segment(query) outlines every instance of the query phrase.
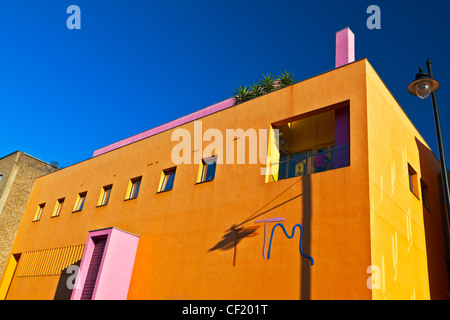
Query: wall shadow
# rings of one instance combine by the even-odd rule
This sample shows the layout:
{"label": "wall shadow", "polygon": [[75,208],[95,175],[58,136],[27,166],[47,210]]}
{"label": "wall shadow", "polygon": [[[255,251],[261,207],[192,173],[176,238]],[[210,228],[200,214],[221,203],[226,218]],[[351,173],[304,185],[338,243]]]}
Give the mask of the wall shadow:
{"label": "wall shadow", "polygon": [[[54,300],[70,300],[71,298],[72,293],[73,289],[69,289],[67,283],[70,277],[72,276],[72,279],[75,280],[75,277],[73,277],[74,273],[73,272],[69,273],[67,271],[68,267],[61,271],[61,273],[56,290],[54,298]],[[77,265],[75,266],[80,267],[81,259],[72,264],[73,265]]]}
{"label": "wall shadow", "polygon": [[[450,275],[449,254],[450,250],[448,221],[445,209],[445,204],[441,172],[440,167],[440,162],[431,150],[416,138],[416,143],[418,148],[421,174],[421,186],[426,185],[430,199],[429,209],[422,205],[422,212],[424,224],[427,257],[429,286],[430,290],[430,299],[435,300],[448,299],[450,296],[449,290],[450,286]],[[422,188],[421,200],[424,205],[424,191]]]}
{"label": "wall shadow", "polygon": [[[303,237],[303,242],[302,247],[307,252],[311,253],[311,215],[312,211],[311,190],[311,175],[305,175],[302,180],[303,186],[302,208],[303,210],[302,224],[304,232]],[[311,298],[310,294],[311,290],[311,277],[310,273],[311,269],[310,261],[300,256],[301,263],[300,284],[300,300],[310,300]]]}
{"label": "wall shadow", "polygon": [[[244,224],[254,220],[302,196],[302,194],[296,195],[282,202],[271,207],[268,206],[297,184],[306,179],[310,181],[309,174],[296,178],[296,181],[272,199],[241,222],[233,225],[228,229],[224,233],[221,240],[207,252],[210,252],[216,250],[234,250],[233,261],[233,266],[236,266],[237,246],[243,239],[256,236],[258,234],[256,231],[260,226],[247,227],[247,228],[242,227]],[[310,249],[310,240],[309,233],[305,233],[306,236],[303,241],[304,241],[305,248]],[[310,226],[310,218],[304,219],[305,222]],[[303,269],[309,269],[309,262],[305,262],[308,267],[302,268]],[[306,185],[311,185],[308,181]],[[305,209],[305,204],[302,205]],[[306,288],[304,291],[309,291]]]}
{"label": "wall shadow", "polygon": [[303,195],[301,194],[300,194],[289,199],[271,208],[264,211],[262,211],[263,209],[267,207],[286,192],[304,179],[300,179],[305,176],[300,176],[302,177],[298,177],[296,181],[284,190],[281,192],[275,197],[263,206],[252,214],[246,219],[237,225],[238,226],[242,225],[255,219],[260,217],[265,214],[289,202]]}
{"label": "wall shadow", "polygon": [[252,221],[277,208],[301,196],[303,194],[300,194],[270,208],[263,211],[262,210],[268,207],[272,203],[295,185],[301,181],[302,181],[301,177],[296,181],[267,203],[248,217],[241,222],[233,225],[228,229],[224,233],[221,240],[214,246],[207,251],[210,252],[216,250],[227,250],[234,249],[233,262],[233,266],[237,265],[236,264],[237,248],[237,244],[245,238],[252,237],[257,235],[256,230],[261,226],[256,226],[244,228],[241,226],[248,222]]}
{"label": "wall shadow", "polygon": [[216,250],[221,250],[225,251],[227,250],[234,249],[233,262],[233,266],[236,266],[237,248],[238,243],[242,241],[245,238],[249,237],[253,237],[257,235],[256,231],[260,226],[248,227],[249,228],[237,227],[236,225],[232,225],[226,232],[222,238],[222,240],[218,242],[215,246],[208,250],[210,252]]}

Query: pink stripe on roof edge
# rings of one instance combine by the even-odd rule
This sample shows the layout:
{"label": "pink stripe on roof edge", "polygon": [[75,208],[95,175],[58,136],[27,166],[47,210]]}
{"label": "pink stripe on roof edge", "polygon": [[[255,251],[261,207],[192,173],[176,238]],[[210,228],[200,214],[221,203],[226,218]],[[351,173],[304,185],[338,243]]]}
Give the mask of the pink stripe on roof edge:
{"label": "pink stripe on roof edge", "polygon": [[149,137],[187,123],[217,112],[231,107],[234,105],[234,97],[233,97],[195,112],[154,128],[125,139],[119,141],[94,151],[93,157],[95,157],[108,152],[127,145],[135,142]]}

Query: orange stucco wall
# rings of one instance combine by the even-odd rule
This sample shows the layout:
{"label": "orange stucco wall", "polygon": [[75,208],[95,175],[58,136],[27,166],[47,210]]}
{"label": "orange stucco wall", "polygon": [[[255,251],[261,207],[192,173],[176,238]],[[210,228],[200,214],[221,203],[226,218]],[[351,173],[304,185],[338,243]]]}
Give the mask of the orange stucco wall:
{"label": "orange stucco wall", "polygon": [[[390,163],[385,169],[373,155],[367,141],[377,140],[367,119],[368,110],[373,113],[369,100],[379,98],[367,80],[375,77],[367,60],[362,60],[201,119],[203,129],[216,128],[225,133],[226,129],[269,129],[271,124],[347,101],[350,107],[351,163],[349,167],[268,183],[261,173],[262,164],[218,164],[214,181],[196,184],[199,164],[178,164],[173,191],[157,193],[162,170],[172,167],[171,150],[177,142],[172,142],[170,130],[66,168],[37,180],[12,250],[13,254],[43,249],[84,244],[90,230],[114,227],[133,233],[140,237],[127,299],[369,299],[382,297],[367,287],[367,268],[374,263],[381,264],[380,256],[387,245],[376,233],[373,202],[376,197],[376,174],[390,169]],[[8,292],[8,299],[53,299],[60,279],[56,276],[14,278]],[[299,229],[293,239],[287,239],[279,227],[275,233],[270,259],[263,259],[264,225],[254,221],[282,216],[288,233],[299,222],[304,228],[303,251],[315,259],[314,266],[299,254]],[[130,178],[143,176],[138,198],[124,201]],[[113,184],[110,202],[105,207],[96,207],[102,186]],[[423,240],[419,233],[419,242],[415,243],[421,271],[427,271]],[[82,212],[72,212],[78,193],[88,191]],[[416,297],[426,297],[428,282],[421,276],[416,287]],[[66,197],[60,216],[50,218],[56,200]],[[37,206],[46,202],[46,210],[39,221],[32,222]],[[188,123],[180,127],[193,132],[194,124]],[[416,221],[421,220],[414,210],[411,216]],[[369,171],[371,161],[377,169]],[[268,227],[268,237],[272,229],[273,223]]]}
{"label": "orange stucco wall", "polygon": [[[448,280],[445,265],[445,241],[442,221],[443,211],[440,200],[439,163],[423,139],[373,69],[368,65],[367,72],[369,164],[372,263],[379,267],[381,280],[378,287],[373,290],[373,299],[427,299],[434,298],[447,299]],[[417,181],[422,180],[428,186],[431,199],[431,209],[424,208],[422,191],[419,186],[417,195],[410,191],[409,185],[408,166],[412,167],[417,173]]]}

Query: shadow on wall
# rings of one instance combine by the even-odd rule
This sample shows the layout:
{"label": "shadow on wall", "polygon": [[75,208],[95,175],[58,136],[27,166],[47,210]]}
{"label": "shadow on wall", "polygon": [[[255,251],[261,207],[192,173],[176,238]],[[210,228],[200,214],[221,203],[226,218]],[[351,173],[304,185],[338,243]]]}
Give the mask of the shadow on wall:
{"label": "shadow on wall", "polygon": [[[303,214],[302,225],[306,231],[303,236],[303,249],[310,253],[311,245],[310,227],[311,225],[311,175],[304,175],[292,180],[296,181],[242,222],[233,225],[225,231],[221,241],[207,251],[210,252],[216,250],[229,250],[234,249],[233,266],[236,266],[236,261],[237,245],[245,238],[257,236],[256,230],[260,227],[256,226],[245,228],[241,226],[246,223],[254,220],[298,198],[303,196],[302,206]],[[300,256],[301,261],[300,288],[300,299],[305,300],[310,300],[310,260],[306,259]],[[303,183],[303,192],[271,207],[269,207],[275,200],[279,198],[290,189],[299,183]]]}
{"label": "shadow on wall", "polygon": [[[237,245],[245,238],[253,237],[257,235],[256,230],[260,227],[258,226],[245,228],[241,226],[246,223],[254,220],[302,196],[303,196],[303,219],[302,224],[307,232],[304,233],[303,244],[303,248],[309,252],[311,248],[311,237],[309,233],[311,222],[311,179],[310,175],[304,175],[296,179],[294,183],[287,188],[242,222],[233,225],[225,231],[221,241],[218,242],[215,246],[208,250],[209,252],[215,250],[229,250],[234,249],[233,262],[234,267],[236,264],[236,253]],[[302,266],[301,271],[300,298],[306,300],[310,299],[310,261],[304,259],[300,256]],[[303,194],[301,193],[291,198],[271,207],[269,207],[275,200],[279,198],[290,189],[301,182],[303,183]]]}
{"label": "shadow on wall", "polygon": [[[311,252],[311,219],[312,211],[311,188],[311,175],[305,175],[302,180],[303,186],[303,193],[302,202],[303,216],[301,224],[302,224],[305,231],[303,235],[303,242],[302,246],[306,252]],[[300,255],[301,262],[300,281],[300,300],[310,300],[311,284],[310,263],[307,259],[303,259]]]}
{"label": "shadow on wall", "polygon": [[[75,275],[77,275],[73,272],[68,272],[67,268],[71,268],[70,267],[69,265],[68,267],[62,270],[56,290],[54,298],[54,300],[70,300],[72,295],[73,287],[75,280]],[[76,270],[78,270],[79,266],[80,266],[81,260],[77,260],[73,265],[77,266]],[[68,288],[70,284],[71,288]]]}
{"label": "shadow on wall", "polygon": [[[420,185],[421,187],[421,198],[423,205],[423,212],[424,226],[427,256],[430,297],[431,300],[442,299],[449,299],[450,295],[449,289],[450,285],[449,272],[450,274],[449,256],[450,244],[448,240],[448,227],[447,216],[445,210],[445,203],[443,193],[442,178],[440,174],[440,164],[433,152],[416,138],[419,154],[421,177]],[[436,201],[437,197],[432,195],[437,195],[440,201]],[[435,175],[438,169],[439,174]]]}
{"label": "shadow on wall", "polygon": [[218,242],[215,246],[207,251],[210,252],[216,250],[227,250],[234,249],[233,266],[235,266],[236,262],[236,248],[237,244],[243,240],[244,238],[256,236],[257,235],[256,231],[260,226],[256,226],[245,228],[241,227],[242,225],[255,219],[285,204],[301,196],[300,194],[289,199],[269,209],[261,211],[290,189],[295,185],[301,181],[301,177],[299,179],[262,207],[243,221],[237,224],[233,224],[230,228],[225,231],[221,241]]}
{"label": "shadow on wall", "polygon": [[213,247],[208,252],[219,249],[224,251],[227,250],[234,249],[233,262],[233,266],[237,265],[236,264],[237,244],[243,239],[249,237],[253,237],[257,235],[256,231],[260,226],[248,227],[249,228],[237,227],[236,225],[232,225],[226,232],[221,241],[220,241]]}

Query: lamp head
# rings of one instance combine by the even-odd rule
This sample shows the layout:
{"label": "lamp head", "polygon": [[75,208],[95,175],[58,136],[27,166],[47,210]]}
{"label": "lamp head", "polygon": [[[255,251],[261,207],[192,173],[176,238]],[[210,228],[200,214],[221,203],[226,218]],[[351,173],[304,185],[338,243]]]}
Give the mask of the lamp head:
{"label": "lamp head", "polygon": [[416,73],[415,80],[408,85],[407,90],[410,94],[415,95],[422,99],[426,99],[430,94],[435,92],[439,87],[439,83],[435,80],[429,77],[430,76],[421,69],[423,68],[419,68],[419,73]]}

